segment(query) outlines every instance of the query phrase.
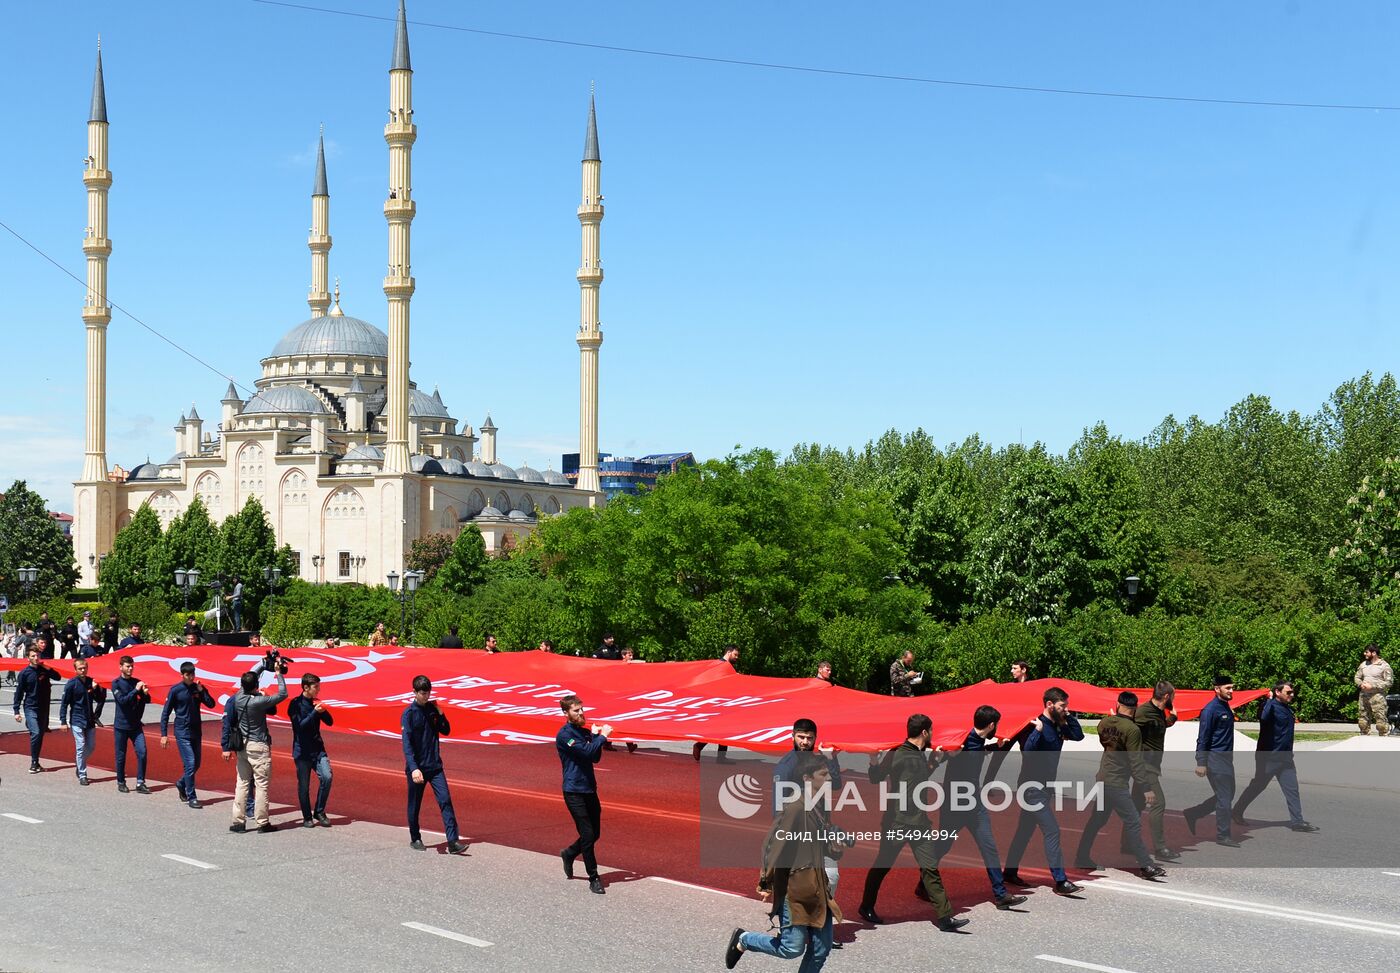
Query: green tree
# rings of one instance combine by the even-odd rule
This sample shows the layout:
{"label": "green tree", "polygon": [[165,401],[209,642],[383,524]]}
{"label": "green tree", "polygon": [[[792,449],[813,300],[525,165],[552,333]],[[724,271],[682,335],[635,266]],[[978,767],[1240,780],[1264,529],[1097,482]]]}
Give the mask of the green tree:
{"label": "green tree", "polygon": [[159,572],[163,570],[162,535],[158,516],[148,504],[142,504],[128,525],[116,535],[111,551],[102,563],[99,573],[99,591],[101,600],[108,605],[114,605],[123,600],[154,591],[163,589]]}
{"label": "green tree", "polygon": [[201,574],[201,589],[190,591],[189,598],[192,607],[201,606],[209,600],[203,587],[204,583],[215,579],[219,572],[221,543],[219,529],[211,520],[201,499],[196,495],[186,510],[174,518],[163,535],[156,575],[158,593],[170,604],[183,605],[185,594],[175,583],[174,572],[178,570],[198,569]]}
{"label": "green tree", "polygon": [[410,546],[406,562],[408,569],[423,573],[424,582],[430,582],[452,554],[454,545],[453,539],[449,533],[433,533],[415,539]]}
{"label": "green tree", "polygon": [[0,500],[0,591],[14,604],[26,593],[19,581],[18,568],[32,567],[38,570],[37,580],[27,596],[35,598],[65,594],[73,588],[79,575],[73,557],[73,544],[49,515],[43,498],[28,488],[25,480],[16,480]]}
{"label": "green tree", "polygon": [[1364,475],[1357,490],[1346,502],[1350,517],[1349,529],[1339,543],[1329,550],[1329,561],[1341,584],[1349,604],[1363,605],[1374,599],[1400,589],[1400,463],[1392,457],[1383,461],[1378,475]]}
{"label": "green tree", "polygon": [[270,585],[264,576],[265,569],[276,568],[287,581],[292,580],[293,562],[289,546],[277,547],[274,530],[260,501],[254,496],[250,496],[241,510],[218,527],[217,571],[231,587],[233,578],[241,579],[244,586],[244,625],[249,625],[258,620],[260,606],[271,591]]}
{"label": "green tree", "polygon": [[434,580],[437,587],[445,591],[460,595],[469,595],[484,580],[487,558],[484,539],[476,524],[467,524],[453,543],[450,555],[443,562]]}

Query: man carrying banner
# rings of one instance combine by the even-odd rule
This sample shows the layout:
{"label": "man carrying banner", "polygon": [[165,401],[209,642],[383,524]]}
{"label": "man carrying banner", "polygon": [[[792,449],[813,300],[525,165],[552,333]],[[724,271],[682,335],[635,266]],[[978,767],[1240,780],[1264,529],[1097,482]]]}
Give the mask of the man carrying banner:
{"label": "man carrying banner", "polygon": [[[919,867],[922,885],[937,914],[935,921],[940,931],[953,932],[967,924],[969,919],[953,917],[953,908],[945,892],[937,866],[940,849],[927,814],[913,798],[914,789],[929,779],[930,765],[925,753],[930,745],[932,721],[926,714],[912,714],[906,722],[906,741],[871,763],[868,775],[872,784],[886,783],[884,790],[892,795],[883,810],[881,841],[874,866],[869,869],[859,910],[860,917],[876,926],[883,923],[875,909],[881,885],[907,842]],[[935,761],[942,760],[940,747]]]}
{"label": "man carrying banner", "polygon": [[[297,770],[298,798],[303,817],[302,828],[310,828],[319,823],[322,827],[331,827],[325,811],[333,779],[332,770],[321,733],[321,725],[333,726],[333,717],[319,698],[321,678],[315,674],[307,672],[301,678],[302,694],[289,705],[288,717],[293,729],[292,755]],[[314,808],[310,799],[310,778],[313,772],[318,776],[318,793]]]}
{"label": "man carrying banner", "polygon": [[1080,886],[1070,881],[1063,866],[1060,831],[1046,783],[1055,779],[1064,742],[1084,740],[1084,733],[1076,717],[1068,711],[1068,694],[1060,687],[1049,687],[1043,694],[1043,712],[1035,721],[1019,733],[1015,739],[1021,746],[1023,758],[1018,780],[1018,792],[1025,794],[1016,831],[1009,847],[1003,878],[1005,883],[1028,887],[1019,875],[1018,866],[1036,826],[1041,830],[1047,864],[1054,882],[1054,893],[1069,896],[1083,890]]}
{"label": "man carrying banner", "polygon": [[106,697],[106,691],[88,676],[89,662],[87,658],[79,658],[75,663],[75,677],[67,681],[60,707],[60,726],[71,727],[75,750],[75,771],[80,785],[89,786],[87,774],[88,763],[95,749],[97,727],[101,725],[99,719]]}
{"label": "man carrying banner", "polygon": [[201,706],[215,707],[215,700],[206,688],[195,678],[196,668],[193,662],[187,661],[180,664],[181,682],[170,689],[161,713],[161,749],[167,749],[170,717],[174,714],[174,726],[176,742],[182,763],[183,775],[176,785],[178,798],[194,810],[202,807],[197,798],[195,776],[202,762],[202,719]]}
{"label": "man carrying banner", "polygon": [[1255,756],[1255,775],[1233,808],[1232,817],[1235,823],[1245,825],[1244,811],[1263,791],[1271,780],[1277,779],[1284,795],[1290,818],[1289,826],[1292,831],[1310,833],[1320,830],[1303,818],[1297,775],[1293,752],[1295,718],[1292,705],[1296,695],[1294,684],[1285,680],[1275,684],[1261,710],[1259,718],[1260,727]]}
{"label": "man carrying banner", "polygon": [[[1177,722],[1177,717],[1173,710],[1175,687],[1168,681],[1159,681],[1154,687],[1152,699],[1138,706],[1132,715],[1141,735],[1144,765],[1149,777],[1145,784],[1134,780],[1131,792],[1135,806],[1141,811],[1146,810],[1152,841],[1153,854],[1159,859],[1169,861],[1179,859],[1181,855],[1167,847],[1165,835],[1166,798],[1162,787],[1161,774],[1164,755],[1166,730]],[[1120,838],[1120,852],[1125,855],[1130,853],[1125,829]],[[1150,789],[1157,798],[1150,806],[1145,800],[1144,795]]]}
{"label": "man carrying banner", "polygon": [[1217,675],[1214,680],[1215,696],[1199,714],[1198,735],[1196,749],[1196,776],[1208,778],[1213,794],[1198,805],[1184,810],[1183,814],[1190,831],[1194,836],[1198,821],[1214,810],[1216,819],[1216,844],[1226,847],[1240,847],[1231,834],[1231,809],[1235,793],[1235,775],[1233,762],[1235,715],[1229,705],[1234,693],[1233,679],[1225,675]]}
{"label": "man carrying banner", "polygon": [[[740,657],[740,651],[737,645],[731,643],[724,646],[720,660],[729,664],[731,668],[737,671],[737,667]],[[720,744],[717,751],[717,763],[726,764],[731,762],[727,755],[729,749],[728,745]],[[707,744],[703,742],[696,742],[692,748],[692,756],[695,761],[700,761],[702,752]]]}
{"label": "man carrying banner", "polygon": [[[112,682],[111,691],[115,707],[113,726],[116,771],[119,793],[129,793],[125,773],[127,743],[130,742],[137,759],[137,794],[151,794],[145,780],[147,760],[147,746],[144,732],[143,717],[146,705],[152,700],[147,684],[134,678],[134,659],[129,655],[122,655],[119,660],[121,676]],[[139,625],[132,624],[132,633],[139,633]]]}
{"label": "man carrying banner", "polygon": [[566,722],[557,732],[555,740],[563,775],[563,799],[575,825],[579,839],[559,852],[567,879],[572,879],[574,862],[579,857],[583,858],[591,893],[606,894],[598,872],[594,848],[600,833],[600,809],[594,765],[600,761],[605,742],[612,732],[610,725],[595,725],[591,730],[585,727],[585,711],[579,696],[569,695],[560,699],[560,706],[566,717]]}
{"label": "man carrying banner", "polygon": [[48,730],[51,701],[52,681],[62,678],[61,674],[43,664],[41,646],[37,642],[28,649],[28,666],[19,673],[13,701],[14,721],[25,723],[29,734],[30,774],[41,773],[40,759],[44,737]]}
{"label": "man carrying banner", "polygon": [[[1147,788],[1149,777],[1142,755],[1141,734],[1131,717],[1138,705],[1138,696],[1128,690],[1119,694],[1115,713],[1101,720],[1097,728],[1099,741],[1103,749],[1099,773],[1103,786],[1103,805],[1094,811],[1082,833],[1076,856],[1077,866],[1091,871],[1099,868],[1090,858],[1095,837],[1112,814],[1118,814],[1128,835],[1128,843],[1139,864],[1138,872],[1143,878],[1154,879],[1165,875],[1165,871],[1152,860],[1141,837],[1141,817],[1132,800],[1130,782],[1137,781]],[[1144,798],[1149,806],[1158,799],[1155,793],[1146,788]]]}
{"label": "man carrying banner", "polygon": [[413,678],[414,701],[406,707],[401,717],[401,735],[408,782],[407,814],[411,849],[426,850],[419,827],[419,814],[425,789],[431,785],[440,809],[448,842],[447,849],[450,854],[460,854],[467,849],[466,843],[459,841],[458,826],[440,752],[440,736],[450,735],[450,725],[445,715],[431,698],[432,684],[428,677],[420,674]]}

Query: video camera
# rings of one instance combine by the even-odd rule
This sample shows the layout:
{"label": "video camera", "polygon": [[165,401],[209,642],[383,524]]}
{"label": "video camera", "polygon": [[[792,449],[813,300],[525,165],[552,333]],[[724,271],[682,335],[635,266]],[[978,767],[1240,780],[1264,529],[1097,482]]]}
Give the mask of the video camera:
{"label": "video camera", "polygon": [[295,660],[281,655],[278,649],[268,649],[263,661],[264,671],[276,671],[285,676],[288,672],[288,668]]}

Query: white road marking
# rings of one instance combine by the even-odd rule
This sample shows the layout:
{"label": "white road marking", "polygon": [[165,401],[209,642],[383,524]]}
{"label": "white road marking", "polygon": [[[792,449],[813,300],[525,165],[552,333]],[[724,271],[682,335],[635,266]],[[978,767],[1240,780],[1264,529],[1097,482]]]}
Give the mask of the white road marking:
{"label": "white road marking", "polygon": [[169,860],[203,869],[218,869],[217,865],[175,854],[163,854],[161,857]]}
{"label": "white road marking", "polygon": [[648,879],[675,886],[692,889],[735,898],[746,899],[750,897],[728,891],[656,876],[648,876]]}
{"label": "white road marking", "polygon": [[401,924],[408,928],[427,933],[481,948],[492,947],[493,943],[447,930],[417,922],[405,922]]}
{"label": "white road marking", "polygon": [[2,816],[20,822],[32,824],[42,824],[42,820],[15,813],[5,812]]}
{"label": "white road marking", "polygon": [[1045,954],[1041,954],[1034,957],[1035,959],[1086,970],[1097,971],[1101,973],[1131,973],[1133,972],[1120,968],[1086,962]]}
{"label": "white road marking", "polygon": [[1400,877],[1400,872],[1393,872],[1387,871],[1382,873],[1389,876]]}
{"label": "white road marking", "polygon": [[1216,908],[1346,929],[1353,931],[1379,934],[1400,937],[1400,925],[1358,918],[1204,895],[1199,893],[1168,891],[1137,886],[1111,880],[1102,880],[1091,883],[1091,887],[1170,900],[1184,904]]}

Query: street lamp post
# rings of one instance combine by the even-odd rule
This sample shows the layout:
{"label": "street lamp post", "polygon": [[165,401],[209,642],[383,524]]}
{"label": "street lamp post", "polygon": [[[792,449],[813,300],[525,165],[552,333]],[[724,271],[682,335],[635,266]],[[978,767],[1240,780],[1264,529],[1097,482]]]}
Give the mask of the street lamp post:
{"label": "street lamp post", "polygon": [[30,596],[38,578],[38,568],[25,566],[18,569],[19,580],[25,594],[26,599]]}
{"label": "street lamp post", "polygon": [[188,611],[188,605],[190,590],[198,586],[200,575],[199,569],[176,569],[174,573],[175,583],[183,591],[184,611]]}
{"label": "street lamp post", "polygon": [[266,566],[262,570],[262,576],[270,591],[275,594],[283,585],[281,568]]}
{"label": "street lamp post", "polygon": [[411,638],[413,625],[416,621],[415,594],[423,575],[419,572],[409,570],[401,576],[396,572],[390,571],[387,577],[388,586],[390,590],[401,603],[401,617],[400,630],[403,634],[405,645]]}

